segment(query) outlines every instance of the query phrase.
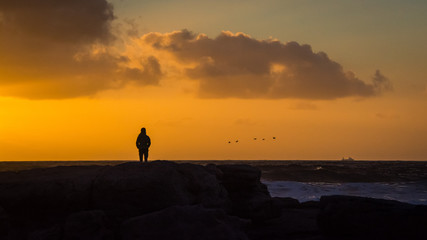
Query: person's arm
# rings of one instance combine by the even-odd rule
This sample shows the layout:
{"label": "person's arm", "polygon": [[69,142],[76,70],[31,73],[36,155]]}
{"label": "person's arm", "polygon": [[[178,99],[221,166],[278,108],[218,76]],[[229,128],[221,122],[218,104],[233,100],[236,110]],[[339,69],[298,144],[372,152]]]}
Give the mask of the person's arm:
{"label": "person's arm", "polygon": [[136,146],[139,150],[140,144],[140,135],[138,135],[136,142]]}
{"label": "person's arm", "polygon": [[147,146],[150,147],[151,145],[151,141],[150,137],[147,136],[148,140],[147,142]]}

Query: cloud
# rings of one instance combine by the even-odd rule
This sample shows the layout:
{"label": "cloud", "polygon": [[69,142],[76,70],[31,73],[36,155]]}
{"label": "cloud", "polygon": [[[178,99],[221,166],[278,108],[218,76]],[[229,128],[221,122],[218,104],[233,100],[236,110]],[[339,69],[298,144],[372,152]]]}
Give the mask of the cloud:
{"label": "cloud", "polygon": [[42,99],[57,98],[68,98],[93,95],[102,90],[120,88],[130,83],[142,86],[151,85],[159,85],[161,79],[167,77],[172,81],[188,77],[196,83],[198,95],[204,98],[267,98],[332,99],[351,96],[369,97],[392,89],[390,81],[377,70],[372,83],[367,83],[359,79],[352,72],[344,71],[340,64],[333,61],[323,52],[314,53],[309,45],[302,45],[295,42],[284,43],[274,39],[258,40],[242,33],[223,32],[217,37],[212,39],[202,34],[195,34],[187,30],[178,31],[170,33],[149,33],[139,37],[136,25],[132,20],[126,19],[119,24],[116,19],[112,5],[105,0],[16,0],[0,2],[0,95]]}
{"label": "cloud", "polygon": [[289,98],[312,99],[333,99],[352,96],[365,97],[375,96],[381,92],[391,90],[391,83],[377,70],[372,83],[366,83],[358,78],[354,73],[344,70],[340,64],[332,60],[323,52],[314,53],[309,45],[302,45],[296,42],[283,43],[277,40],[270,39],[264,40],[257,40],[243,33],[233,33],[224,31],[217,37],[213,39],[201,34],[197,35],[187,30],[163,34],[159,33],[150,33],[143,36],[141,41],[159,51],[165,51],[173,55],[176,61],[188,66],[184,72],[187,77],[199,81],[200,85],[199,93],[201,97],[216,98],[225,98],[229,97],[242,98]]}
{"label": "cloud", "polygon": [[130,81],[142,85],[157,85],[162,74],[158,60],[152,56],[141,57],[136,63],[119,52],[115,45],[119,37],[115,35],[112,23],[115,18],[112,5],[105,0],[42,0],[38,1],[28,0],[0,1],[0,94],[33,98],[63,98],[92,95],[101,90],[121,87]]}
{"label": "cloud", "polygon": [[376,70],[376,71],[373,78],[373,84],[377,92],[382,93],[380,92],[391,91],[393,90],[393,86],[389,79],[382,74],[379,70]]}
{"label": "cloud", "polygon": [[104,42],[114,38],[110,31],[111,26],[111,22],[114,18],[113,9],[112,5],[103,0],[61,0],[63,1],[49,0],[34,1],[30,0],[15,0],[13,1],[1,1],[0,6],[4,25],[4,29],[15,29],[14,32],[20,35],[26,36],[30,35],[49,40],[61,42],[77,43],[86,42],[90,43],[96,40]]}

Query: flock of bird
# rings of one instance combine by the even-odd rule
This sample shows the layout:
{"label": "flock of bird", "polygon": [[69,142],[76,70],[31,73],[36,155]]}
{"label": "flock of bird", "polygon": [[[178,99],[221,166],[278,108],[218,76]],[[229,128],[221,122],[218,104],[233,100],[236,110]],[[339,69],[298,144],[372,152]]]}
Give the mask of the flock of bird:
{"label": "flock of bird", "polygon": [[[258,140],[256,137],[252,139],[255,141]],[[272,140],[276,140],[276,137],[272,137]],[[235,143],[239,143],[239,140],[235,140]],[[263,141],[264,141],[267,139],[265,138],[260,139]],[[228,141],[228,144],[231,144],[232,142],[233,141]]]}

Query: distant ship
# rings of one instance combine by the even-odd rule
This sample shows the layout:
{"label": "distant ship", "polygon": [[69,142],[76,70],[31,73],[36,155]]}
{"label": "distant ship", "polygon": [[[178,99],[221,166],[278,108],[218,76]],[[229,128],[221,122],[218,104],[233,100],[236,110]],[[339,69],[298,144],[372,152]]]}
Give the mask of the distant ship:
{"label": "distant ship", "polygon": [[354,159],[350,157],[348,158],[342,158],[341,161],[354,161]]}

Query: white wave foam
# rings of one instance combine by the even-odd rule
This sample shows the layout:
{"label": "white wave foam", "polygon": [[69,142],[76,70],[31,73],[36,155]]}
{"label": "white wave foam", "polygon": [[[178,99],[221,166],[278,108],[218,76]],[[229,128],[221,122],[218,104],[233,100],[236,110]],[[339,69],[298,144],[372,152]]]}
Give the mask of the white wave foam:
{"label": "white wave foam", "polygon": [[345,195],[367,197],[401,201],[413,204],[422,204],[427,205],[427,184],[423,182],[385,183],[381,182],[371,183],[333,183],[311,182],[278,181],[277,181],[261,181],[268,186],[270,194],[274,197],[291,197],[297,199],[301,202],[313,200],[319,200],[321,196],[332,195]]}

